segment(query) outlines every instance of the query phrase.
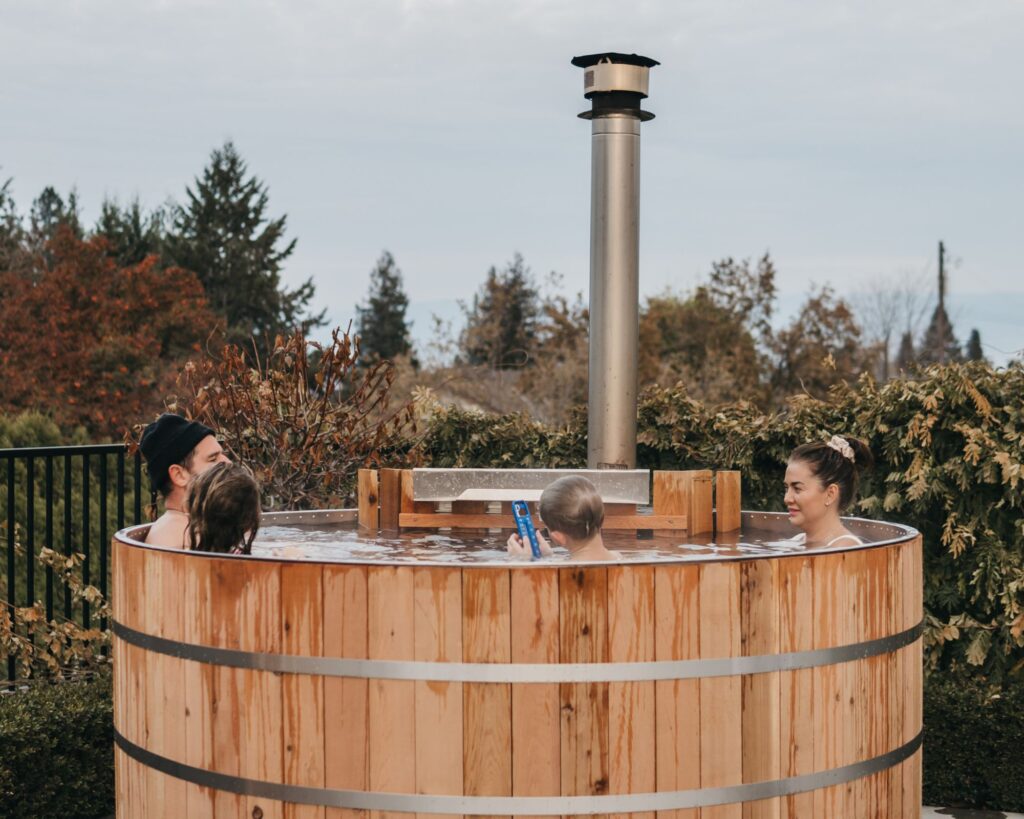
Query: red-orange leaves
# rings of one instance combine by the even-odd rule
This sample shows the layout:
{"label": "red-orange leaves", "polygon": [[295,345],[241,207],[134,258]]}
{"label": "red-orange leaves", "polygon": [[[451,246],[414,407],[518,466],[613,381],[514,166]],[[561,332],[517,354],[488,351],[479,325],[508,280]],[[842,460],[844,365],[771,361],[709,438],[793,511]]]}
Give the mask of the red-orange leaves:
{"label": "red-orange leaves", "polygon": [[123,428],[159,410],[165,392],[172,389],[178,363],[215,330],[218,321],[208,308],[202,287],[193,273],[177,268],[161,269],[155,256],[131,267],[121,267],[108,255],[105,238],[78,239],[70,229],[60,228],[48,245],[48,262],[31,271],[0,271],[0,411],[47,410],[61,423],[82,424],[98,435],[111,434],[118,439]]}

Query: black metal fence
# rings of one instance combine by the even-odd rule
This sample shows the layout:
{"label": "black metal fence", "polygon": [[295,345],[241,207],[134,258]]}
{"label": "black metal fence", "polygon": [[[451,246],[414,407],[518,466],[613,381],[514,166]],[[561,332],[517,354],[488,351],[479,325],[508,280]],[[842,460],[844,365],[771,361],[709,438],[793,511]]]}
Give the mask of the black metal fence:
{"label": "black metal fence", "polygon": [[[6,545],[6,561],[0,572],[0,591],[13,621],[15,607],[43,603],[47,620],[62,619],[82,624],[83,628],[107,628],[106,617],[95,622],[88,601],[76,600],[68,584],[56,577],[52,566],[38,563],[40,550],[46,546],[60,553],[85,555],[80,567],[82,585],[94,585],[105,598],[109,591],[111,535],[120,528],[147,520],[146,511],[155,498],[147,479],[143,490],[142,462],[139,454],[129,457],[123,444],[0,449],[0,533]],[[14,657],[7,657],[7,678],[12,681],[18,671]]]}

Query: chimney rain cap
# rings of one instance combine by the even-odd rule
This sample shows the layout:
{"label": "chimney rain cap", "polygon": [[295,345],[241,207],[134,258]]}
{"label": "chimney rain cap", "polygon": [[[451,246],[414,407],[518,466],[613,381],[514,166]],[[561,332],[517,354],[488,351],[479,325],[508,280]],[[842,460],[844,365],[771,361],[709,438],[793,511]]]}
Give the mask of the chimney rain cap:
{"label": "chimney rain cap", "polygon": [[571,60],[571,64],[577,67],[586,68],[605,62],[632,65],[648,68],[660,65],[657,60],[635,54],[626,54],[615,52],[605,52],[575,57]]}

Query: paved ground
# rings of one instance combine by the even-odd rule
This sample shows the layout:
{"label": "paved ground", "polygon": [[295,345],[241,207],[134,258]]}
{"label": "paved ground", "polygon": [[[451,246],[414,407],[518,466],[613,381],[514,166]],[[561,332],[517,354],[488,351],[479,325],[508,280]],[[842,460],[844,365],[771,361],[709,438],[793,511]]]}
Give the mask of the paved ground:
{"label": "paved ground", "polygon": [[[943,808],[926,807],[922,808],[921,819],[1024,819],[1024,814],[993,811],[983,811],[967,809]],[[104,819],[116,819],[113,815]]]}
{"label": "paved ground", "polygon": [[945,817],[952,817],[952,819],[1024,819],[1024,814],[993,811],[983,811],[967,809],[923,807],[922,812],[922,819],[941,819]]}

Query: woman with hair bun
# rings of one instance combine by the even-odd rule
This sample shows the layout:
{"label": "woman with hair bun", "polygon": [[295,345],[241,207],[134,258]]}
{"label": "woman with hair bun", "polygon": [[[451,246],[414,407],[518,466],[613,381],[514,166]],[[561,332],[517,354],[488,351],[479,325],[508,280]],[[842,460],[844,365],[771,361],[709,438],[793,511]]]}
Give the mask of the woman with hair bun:
{"label": "woman with hair bun", "polygon": [[865,443],[853,437],[835,435],[827,442],[808,443],[795,448],[790,456],[785,476],[785,502],[791,523],[804,531],[793,540],[811,545],[838,546],[861,545],[863,541],[847,529],[840,518],[840,514],[855,500],[860,475],[874,464],[871,452]]}

